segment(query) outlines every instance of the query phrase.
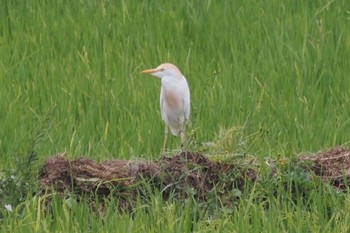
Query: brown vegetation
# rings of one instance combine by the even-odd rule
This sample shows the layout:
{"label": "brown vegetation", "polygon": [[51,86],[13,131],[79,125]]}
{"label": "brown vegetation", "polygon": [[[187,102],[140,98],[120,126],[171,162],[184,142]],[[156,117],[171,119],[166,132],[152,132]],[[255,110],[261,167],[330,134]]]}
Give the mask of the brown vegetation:
{"label": "brown vegetation", "polygon": [[[72,161],[65,159],[63,155],[59,155],[48,158],[44,164],[39,177],[43,192],[48,192],[52,186],[57,194],[73,193],[80,197],[88,195],[101,199],[112,196],[118,198],[120,207],[126,209],[130,208],[138,195],[145,195],[145,184],[160,191],[165,200],[170,196],[180,198],[186,198],[189,193],[198,201],[205,201],[208,194],[216,190],[220,190],[215,194],[224,197],[233,189],[243,191],[246,182],[254,183],[258,175],[259,167],[254,168],[219,162],[211,161],[200,153],[184,152],[171,157],[162,156],[159,160],[146,162],[142,161],[111,160],[100,163],[84,158],[80,158]],[[311,176],[315,176],[339,189],[343,189],[349,185],[350,167],[350,150],[343,148],[337,147],[319,153],[301,156],[299,160],[306,172],[310,172]],[[270,176],[274,174],[276,168],[271,168]]]}

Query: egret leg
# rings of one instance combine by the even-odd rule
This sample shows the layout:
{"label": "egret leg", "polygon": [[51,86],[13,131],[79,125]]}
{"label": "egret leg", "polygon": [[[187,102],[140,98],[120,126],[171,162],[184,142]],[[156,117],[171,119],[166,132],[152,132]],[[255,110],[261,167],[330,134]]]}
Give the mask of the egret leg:
{"label": "egret leg", "polygon": [[180,136],[181,150],[184,151],[185,136],[185,132],[183,130],[181,131],[180,132]]}
{"label": "egret leg", "polygon": [[186,141],[185,132],[185,128],[187,121],[187,120],[185,117],[183,124],[183,128],[180,132],[179,135],[180,133],[180,140],[181,146],[181,150],[184,151],[185,147],[184,149],[185,139]]}
{"label": "egret leg", "polygon": [[168,138],[168,128],[169,127],[165,126],[164,138],[163,147],[163,154],[164,154],[166,150],[166,146]]}

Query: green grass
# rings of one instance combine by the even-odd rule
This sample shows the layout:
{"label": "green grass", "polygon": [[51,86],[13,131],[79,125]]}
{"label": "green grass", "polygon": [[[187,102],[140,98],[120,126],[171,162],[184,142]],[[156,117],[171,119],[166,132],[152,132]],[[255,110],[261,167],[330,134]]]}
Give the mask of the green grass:
{"label": "green grass", "polygon": [[[117,213],[115,204],[110,204],[103,216],[98,213],[92,213],[87,204],[73,202],[69,199],[63,200],[56,197],[51,197],[51,208],[48,212],[42,203],[48,197],[38,198],[29,197],[24,204],[16,209],[21,210],[6,214],[3,220],[2,232],[348,232],[350,216],[349,211],[350,198],[346,195],[338,194],[329,190],[320,188],[315,190],[310,197],[304,201],[300,199],[295,201],[289,199],[290,195],[269,195],[265,201],[253,200],[258,191],[248,194],[241,199],[231,212],[220,209],[210,212],[200,211],[201,207],[196,203],[191,201],[181,202],[165,202],[158,196],[152,197],[152,201],[147,204],[140,205],[131,213]],[[267,202],[270,206],[266,209]]]}
{"label": "green grass", "polygon": [[[83,155],[95,160],[141,158],[154,159],[160,156],[164,128],[159,111],[159,80],[140,75],[139,71],[167,62],[175,63],[188,79],[192,97],[191,120],[188,130],[190,150],[201,150],[213,155],[243,153],[256,155],[262,160],[266,157],[290,157],[301,152],[315,151],[336,145],[349,145],[350,112],[348,108],[350,101],[350,4],[347,0],[319,1],[261,1],[245,0],[229,1],[192,0],[168,1],[92,1],[88,0],[74,1],[65,0],[55,1],[12,1],[0,0],[0,126],[0,169],[14,168],[17,162],[34,149],[39,160],[34,163],[37,167],[49,155],[65,151],[70,159]],[[0,205],[1,212],[5,214],[3,231],[29,232],[42,231],[87,231],[89,226],[91,231],[150,232],[214,232],[244,232],[304,232],[324,231],[349,232],[348,197],[329,190],[318,190],[306,204],[301,200],[282,200],[283,192],[268,199],[271,208],[265,210],[260,202],[252,200],[245,195],[232,215],[218,210],[214,216],[202,212],[196,203],[152,203],[146,212],[141,206],[131,218],[128,213],[120,214],[110,209],[104,220],[88,213],[86,205],[76,205],[70,208],[58,199],[52,216],[44,216],[37,197],[28,197],[20,204],[18,212],[10,214]],[[170,138],[169,152],[179,149],[178,139]],[[42,137],[37,142],[38,130],[43,124]],[[192,210],[192,206],[199,209],[196,215]]]}

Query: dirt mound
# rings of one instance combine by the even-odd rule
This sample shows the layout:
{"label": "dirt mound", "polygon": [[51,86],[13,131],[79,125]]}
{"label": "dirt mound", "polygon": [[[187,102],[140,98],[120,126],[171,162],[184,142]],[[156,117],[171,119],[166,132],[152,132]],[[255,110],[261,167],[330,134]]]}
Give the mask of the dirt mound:
{"label": "dirt mound", "polygon": [[336,147],[314,154],[301,156],[301,161],[307,161],[311,162],[310,168],[316,176],[320,177],[323,181],[330,184],[336,188],[340,189],[344,189],[350,185],[350,150],[342,147]]}
{"label": "dirt mound", "polygon": [[199,153],[183,152],[172,157],[163,156],[159,160],[151,162],[139,161],[113,160],[97,163],[91,160],[85,158],[81,158],[71,161],[65,159],[63,155],[59,155],[48,158],[45,162],[40,175],[40,182],[44,191],[48,187],[54,187],[55,191],[61,194],[65,192],[72,192],[80,196],[87,194],[97,195],[100,199],[112,195],[119,198],[121,208],[129,208],[131,204],[143,191],[143,185],[147,184],[161,191],[162,194],[165,199],[170,196],[182,198],[186,198],[189,193],[199,201],[205,201],[206,195],[216,188],[220,187],[223,194],[234,186],[239,190],[243,190],[245,180],[255,181],[256,172],[254,170],[240,168],[234,165],[211,161]]}
{"label": "dirt mound", "polygon": [[[72,161],[65,159],[63,155],[52,156],[46,160],[40,174],[40,181],[43,193],[52,192],[51,186],[59,194],[72,193],[81,198],[92,197],[92,200],[100,200],[113,196],[119,200],[119,208],[124,209],[131,209],[138,196],[146,198],[150,191],[157,190],[162,194],[164,199],[171,197],[183,199],[190,196],[200,202],[206,201],[209,195],[214,194],[222,200],[230,200],[222,204],[232,206],[232,200],[229,195],[234,190],[243,191],[247,184],[255,182],[258,175],[259,165],[255,163],[248,166],[241,164],[223,163],[210,160],[199,153],[183,152],[171,157],[162,156],[159,160],[146,162],[142,161],[111,160],[100,163],[84,158],[80,158]],[[298,166],[303,168],[306,172],[313,174],[309,177],[319,176],[323,182],[328,183],[339,189],[345,189],[350,183],[350,150],[340,147],[336,147],[319,153],[300,156]],[[270,171],[264,174],[272,177],[276,172],[277,166],[267,166]],[[286,170],[285,172],[294,172]]]}

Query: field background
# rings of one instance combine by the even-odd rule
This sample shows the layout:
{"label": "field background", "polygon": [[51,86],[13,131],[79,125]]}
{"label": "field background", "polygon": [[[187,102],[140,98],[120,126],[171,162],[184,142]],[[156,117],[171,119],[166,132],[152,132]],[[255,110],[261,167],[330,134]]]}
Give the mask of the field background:
{"label": "field background", "polygon": [[[247,0],[227,1],[193,0],[165,1],[156,0],[134,1],[81,0],[39,1],[35,0],[19,1],[0,0],[0,170],[15,167],[16,161],[34,151],[39,159],[35,162],[38,167],[47,156],[66,151],[69,158],[75,158],[82,155],[95,160],[142,158],[159,159],[163,138],[164,127],[159,112],[159,99],[160,81],[138,73],[142,70],[155,67],[164,62],[175,63],[187,78],[191,93],[191,118],[188,130],[188,149],[215,156],[249,154],[264,158],[289,158],[303,152],[313,152],[337,145],[348,146],[350,141],[350,2],[346,0],[280,1],[259,1]],[[21,205],[27,211],[19,213],[10,213],[0,206],[5,217],[3,231],[67,231],[172,232],[176,231],[219,232],[283,232],[330,231],[345,232],[349,230],[350,216],[344,207],[350,199],[330,190],[324,198],[322,189],[316,197],[315,207],[292,203],[286,204],[280,203],[268,210],[250,200],[242,201],[241,205],[250,207],[238,209],[234,214],[218,212],[215,216],[202,215],[197,204],[151,202],[153,212],[135,211],[132,219],[128,214],[120,215],[111,210],[107,215],[108,224],[102,224],[102,218],[87,216],[87,206],[68,207],[57,200],[56,216],[53,220],[40,214],[37,197],[28,197]],[[176,138],[170,138],[169,153],[177,153],[180,144]],[[192,211],[198,207],[198,216],[193,216]]]}

